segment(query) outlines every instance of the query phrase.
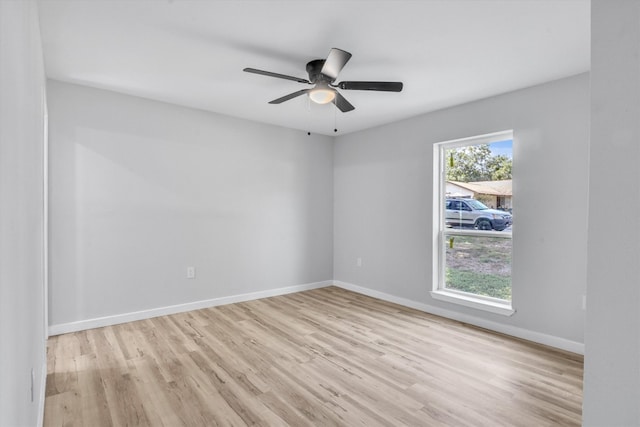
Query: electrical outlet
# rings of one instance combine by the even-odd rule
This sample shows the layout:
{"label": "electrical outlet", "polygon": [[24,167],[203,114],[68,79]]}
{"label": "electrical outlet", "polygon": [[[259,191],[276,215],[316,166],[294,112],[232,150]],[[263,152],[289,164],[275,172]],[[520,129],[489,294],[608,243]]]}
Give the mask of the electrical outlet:
{"label": "electrical outlet", "polygon": [[356,263],[358,267],[361,267],[362,265],[362,258],[360,257],[358,257]]}
{"label": "electrical outlet", "polygon": [[586,295],[582,295],[582,310],[586,310],[587,299]]}
{"label": "electrical outlet", "polygon": [[194,279],[196,276],[195,267],[191,266],[189,267],[187,267],[187,271],[186,275],[187,279]]}

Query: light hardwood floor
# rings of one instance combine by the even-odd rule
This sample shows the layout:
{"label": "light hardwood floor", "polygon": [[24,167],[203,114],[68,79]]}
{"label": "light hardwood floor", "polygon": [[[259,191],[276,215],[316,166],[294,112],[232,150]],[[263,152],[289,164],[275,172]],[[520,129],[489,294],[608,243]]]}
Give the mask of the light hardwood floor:
{"label": "light hardwood floor", "polygon": [[331,287],[304,292],[218,307],[52,337],[49,343],[44,426],[119,426],[136,425],[169,426],[259,425],[422,426],[512,426],[581,425],[583,357],[547,348],[336,288]]}

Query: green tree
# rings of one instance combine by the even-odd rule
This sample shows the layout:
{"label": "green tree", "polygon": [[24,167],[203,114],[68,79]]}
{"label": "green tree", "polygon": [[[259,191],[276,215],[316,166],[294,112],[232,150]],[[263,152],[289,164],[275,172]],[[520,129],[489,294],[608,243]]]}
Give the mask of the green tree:
{"label": "green tree", "polygon": [[492,156],[488,161],[488,169],[490,173],[490,180],[494,181],[507,180],[512,178],[512,159],[504,155],[498,155],[496,156]]}
{"label": "green tree", "polygon": [[502,155],[493,156],[488,144],[481,144],[446,150],[446,179],[450,181],[469,182],[500,180],[511,179],[512,167],[512,161],[509,157]]}

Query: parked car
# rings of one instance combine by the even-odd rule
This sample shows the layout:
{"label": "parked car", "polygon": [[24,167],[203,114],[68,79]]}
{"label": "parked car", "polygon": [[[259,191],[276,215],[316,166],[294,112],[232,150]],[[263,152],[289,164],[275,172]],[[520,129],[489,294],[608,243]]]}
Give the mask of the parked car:
{"label": "parked car", "polygon": [[512,215],[508,212],[489,208],[482,203],[474,199],[446,199],[445,223],[453,227],[460,227],[464,226],[471,227],[481,230],[492,230],[501,231],[512,225]]}

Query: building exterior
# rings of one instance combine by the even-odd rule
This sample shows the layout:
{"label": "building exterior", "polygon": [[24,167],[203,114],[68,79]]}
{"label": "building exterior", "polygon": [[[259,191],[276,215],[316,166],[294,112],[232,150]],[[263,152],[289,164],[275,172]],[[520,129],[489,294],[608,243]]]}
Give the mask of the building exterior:
{"label": "building exterior", "polygon": [[491,208],[509,210],[512,208],[512,180],[504,180],[500,181],[461,182],[455,181],[446,181],[446,196],[453,198],[472,198],[477,199]]}

